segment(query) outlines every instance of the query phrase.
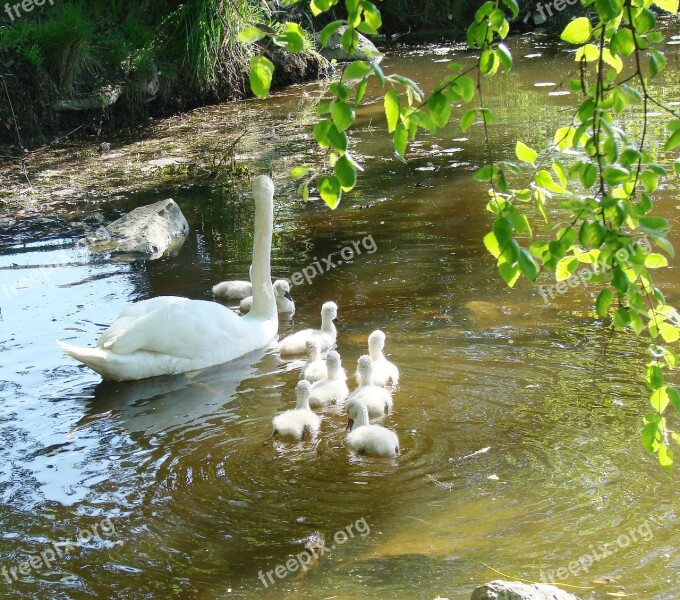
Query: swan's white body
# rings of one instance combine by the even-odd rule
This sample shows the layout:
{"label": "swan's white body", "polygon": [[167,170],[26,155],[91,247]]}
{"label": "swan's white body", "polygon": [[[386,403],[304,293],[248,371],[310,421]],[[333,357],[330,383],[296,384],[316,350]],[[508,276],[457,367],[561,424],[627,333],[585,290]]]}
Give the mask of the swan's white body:
{"label": "swan's white body", "polygon": [[368,408],[364,403],[357,401],[351,408],[348,404],[348,422],[347,427],[350,431],[346,438],[347,444],[352,450],[362,455],[381,457],[396,457],[400,452],[397,434],[379,425],[369,424]]}
{"label": "swan's white body", "polygon": [[[273,289],[277,307],[278,314],[286,313],[291,315],[295,313],[295,304],[291,295],[290,294],[290,286],[286,280],[276,280],[273,285]],[[245,314],[251,311],[253,299],[251,295],[241,300],[239,307],[241,313]]]}
{"label": "swan's white body", "polygon": [[306,329],[295,333],[283,339],[280,343],[279,348],[281,355],[295,355],[304,354],[306,350],[306,342],[317,338],[320,342],[322,352],[328,351],[334,347],[337,336],[337,331],[333,322],[337,317],[337,305],[333,302],[327,302],[323,304],[321,312],[322,324],[320,329]]}
{"label": "swan's white body", "polygon": [[[399,381],[399,370],[394,364],[385,358],[383,351],[385,344],[385,335],[381,330],[376,330],[369,335],[368,340],[368,344],[369,354],[373,362],[373,368],[372,383],[378,386],[387,387],[388,385],[397,386]],[[355,375],[357,384],[361,385],[361,379],[358,369]]]}
{"label": "swan's white body", "polygon": [[373,370],[371,356],[365,355],[359,358],[357,370],[360,376],[360,386],[351,393],[347,402],[347,410],[350,411],[350,405],[354,402],[365,404],[371,417],[378,417],[388,413],[392,409],[393,403],[391,393],[383,387],[374,385],[372,381]]}
{"label": "swan's white body", "polygon": [[250,281],[235,280],[224,281],[213,286],[212,290],[214,297],[225,300],[240,300],[253,295],[252,284]]}
{"label": "swan's white body", "polygon": [[307,434],[314,435],[318,432],[320,425],[321,418],[312,411],[309,406],[310,386],[309,381],[303,380],[298,383],[296,390],[296,408],[287,411],[273,418],[273,429],[272,436],[278,435],[282,440],[291,441],[303,440]]}
{"label": "swan's white body", "polygon": [[324,406],[330,404],[342,404],[350,393],[346,383],[346,376],[344,370],[341,366],[341,362],[340,355],[334,351],[329,351],[326,362],[328,373],[327,378],[312,385],[309,403],[313,408]]}
{"label": "swan's white body", "polygon": [[321,346],[319,338],[308,341],[306,345],[307,361],[304,366],[300,375],[300,380],[304,379],[312,383],[320,381],[328,377],[328,371],[326,362],[321,357]]}
{"label": "swan's white body", "polygon": [[119,380],[134,380],[195,370],[227,362],[250,352],[267,346],[278,333],[278,316],[270,277],[270,257],[273,222],[273,183],[267,176],[258,176],[252,185],[256,205],[253,256],[253,285],[255,301],[252,312],[243,318],[218,303],[170,296],[154,298],[136,303],[126,308],[116,321],[101,335],[95,348],[79,348],[63,342],[57,342],[63,351],[102,375],[104,379]]}

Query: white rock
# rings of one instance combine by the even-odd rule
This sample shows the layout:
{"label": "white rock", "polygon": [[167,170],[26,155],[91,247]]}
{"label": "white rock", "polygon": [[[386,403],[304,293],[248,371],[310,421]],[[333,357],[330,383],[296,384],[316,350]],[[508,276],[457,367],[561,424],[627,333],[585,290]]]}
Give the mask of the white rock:
{"label": "white rock", "polygon": [[578,600],[578,598],[554,586],[545,584],[536,584],[528,585],[523,583],[510,581],[496,580],[477,588],[472,592],[471,600]]}

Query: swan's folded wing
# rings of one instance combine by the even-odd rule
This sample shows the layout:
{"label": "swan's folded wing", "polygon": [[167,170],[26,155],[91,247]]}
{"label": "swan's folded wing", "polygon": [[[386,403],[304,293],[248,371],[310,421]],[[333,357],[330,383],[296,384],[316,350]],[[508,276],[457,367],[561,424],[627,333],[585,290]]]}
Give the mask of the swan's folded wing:
{"label": "swan's folded wing", "polygon": [[133,303],[123,310],[119,316],[103,333],[97,341],[97,347],[106,349],[111,348],[123,332],[137,319],[153,312],[157,310],[186,299],[181,297],[169,296],[162,296]]}
{"label": "swan's folded wing", "polygon": [[193,359],[213,350],[215,345],[228,342],[228,337],[238,338],[245,328],[242,318],[227,308],[215,303],[205,301],[181,299],[181,301],[166,304],[133,320],[117,337],[108,348],[116,354],[128,354],[138,351],[153,352],[188,359]]}

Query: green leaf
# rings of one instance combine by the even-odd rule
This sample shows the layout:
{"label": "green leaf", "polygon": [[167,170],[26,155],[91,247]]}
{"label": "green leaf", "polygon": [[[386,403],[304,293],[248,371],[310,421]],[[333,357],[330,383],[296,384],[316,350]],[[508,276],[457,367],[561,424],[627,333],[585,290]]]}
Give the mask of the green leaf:
{"label": "green leaf", "polygon": [[477,109],[472,109],[465,112],[460,119],[460,123],[461,131],[465,132],[474,122],[476,118],[477,114]]}
{"label": "green leaf", "polygon": [[611,305],[613,298],[613,292],[608,288],[604,288],[599,294],[596,300],[596,310],[598,315],[602,318],[606,317],[608,313],[609,306]]}
{"label": "green leaf", "polygon": [[465,75],[464,75],[457,78],[455,82],[455,86],[465,103],[469,103],[474,97],[475,84],[471,78]]}
{"label": "green leaf", "polygon": [[535,282],[539,272],[538,267],[534,259],[526,248],[521,248],[518,261],[519,267],[523,275],[532,282]]}
{"label": "green leaf", "polygon": [[680,394],[675,387],[667,387],[667,395],[670,403],[674,408],[676,410],[680,411]]}
{"label": "green leaf", "polygon": [[657,455],[661,467],[667,469],[671,469],[673,464],[673,452],[671,448],[664,444],[660,444]]}
{"label": "green leaf", "polygon": [[528,163],[533,164],[537,158],[538,155],[536,151],[531,148],[520,141],[517,141],[515,151],[517,158],[522,161]]}
{"label": "green leaf", "polygon": [[499,272],[505,281],[508,286],[512,288],[516,282],[520,275],[520,271],[519,267],[517,263],[511,263],[503,260],[501,256],[501,261],[498,265]]}
{"label": "green leaf", "polygon": [[568,43],[580,45],[586,43],[590,38],[592,31],[592,27],[590,21],[585,17],[580,17],[570,22],[561,33],[561,39]]}
{"label": "green leaf", "polygon": [[395,150],[398,156],[403,160],[405,155],[406,150],[408,141],[408,131],[399,123],[396,128],[394,132],[393,142]]}
{"label": "green leaf", "polygon": [[[664,378],[663,377],[663,373],[661,369],[658,365],[653,364],[649,364],[646,368],[645,373],[645,382],[651,390],[656,390],[660,389],[663,385]],[[678,397],[680,400],[680,395]]]}
{"label": "green leaf", "polygon": [[341,45],[343,49],[347,54],[352,55],[357,51],[358,47],[359,40],[357,32],[352,28],[348,27],[341,37]]}
{"label": "green leaf", "polygon": [[274,68],[273,63],[265,57],[260,55],[255,55],[250,60],[250,72],[249,76],[251,89],[257,98],[264,99],[268,94],[270,89]]}
{"label": "green leaf", "polygon": [[541,170],[535,175],[534,180],[536,184],[540,187],[552,192],[557,193],[565,193],[565,189],[555,183],[551,176],[549,172],[545,170]]}
{"label": "green leaf", "polygon": [[319,42],[322,47],[326,47],[329,40],[336,31],[347,23],[343,20],[335,20],[325,26],[322,30],[319,37]]}
{"label": "green leaf", "polygon": [[680,145],[680,129],[676,129],[669,138],[664,145],[664,150],[669,151],[674,149]]}
{"label": "green leaf", "polygon": [[679,6],[679,0],[654,0],[654,4],[663,10],[673,14],[677,14]]}
{"label": "green leaf", "polygon": [[362,79],[374,69],[369,62],[362,60],[356,60],[349,65],[344,71],[342,75],[342,81],[348,81]]}
{"label": "green leaf", "polygon": [[640,35],[644,34],[653,29],[656,23],[656,18],[653,12],[647,8],[642,8],[638,14],[633,18],[633,22],[637,34]]}
{"label": "green leaf", "polygon": [[650,396],[650,403],[655,410],[662,415],[669,402],[669,398],[667,392],[667,386],[662,386],[661,388],[655,389]]}
{"label": "green leaf", "polygon": [[296,180],[300,178],[306,174],[310,169],[312,167],[306,166],[299,166],[292,169],[291,168],[290,174],[291,178],[296,179]]}
{"label": "green leaf", "polygon": [[449,102],[441,92],[435,92],[426,103],[434,122],[439,127],[443,127],[448,123],[451,112],[451,106]]}
{"label": "green leaf", "polygon": [[618,17],[623,8],[623,0],[595,0],[595,6],[598,14],[602,21],[606,22]]}
{"label": "green leaf", "polygon": [[274,38],[277,44],[285,47],[288,51],[296,53],[302,52],[304,48],[304,32],[298,23],[286,22],[284,29],[284,33]]}
{"label": "green leaf", "polygon": [[331,116],[334,124],[338,131],[344,131],[354,122],[355,114],[353,107],[347,103],[339,101],[333,101],[330,108]]}
{"label": "green leaf", "polygon": [[644,264],[645,268],[659,268],[668,266],[668,262],[666,258],[662,255],[657,253],[650,253],[645,257]]}
{"label": "green leaf", "polygon": [[236,38],[237,41],[243,43],[253,43],[258,41],[262,39],[267,36],[266,32],[262,31],[256,27],[250,27],[246,28],[239,33]]}
{"label": "green leaf", "polygon": [[341,186],[343,191],[350,191],[356,185],[357,177],[357,169],[355,163],[345,155],[341,156],[335,164],[334,171],[336,176]]}
{"label": "green leaf", "polygon": [[508,71],[512,68],[513,60],[510,51],[507,46],[503,43],[499,43],[495,53],[506,71]]}
{"label": "green leaf", "polygon": [[[518,4],[516,0],[502,0],[504,5],[510,10],[513,18],[516,18],[519,14],[519,8]],[[677,5],[677,0],[676,2],[676,7]]]}
{"label": "green leaf", "polygon": [[483,242],[488,251],[496,258],[500,257],[501,252],[498,240],[494,231],[492,231],[484,235]]}
{"label": "green leaf", "polygon": [[653,77],[660,71],[665,67],[667,61],[664,55],[659,51],[653,48],[649,48],[650,60],[650,76]]}
{"label": "green leaf", "polygon": [[680,338],[680,330],[676,327],[667,322],[659,323],[658,328],[660,334],[666,343],[672,343],[676,341]]}
{"label": "green leaf", "polygon": [[400,111],[400,101],[396,91],[391,89],[384,97],[384,104],[388,127],[388,132],[390,133],[394,132],[399,121]]}
{"label": "green leaf", "polygon": [[335,177],[324,177],[319,180],[318,187],[319,194],[326,204],[333,210],[337,207],[340,201],[342,192],[339,180]]}

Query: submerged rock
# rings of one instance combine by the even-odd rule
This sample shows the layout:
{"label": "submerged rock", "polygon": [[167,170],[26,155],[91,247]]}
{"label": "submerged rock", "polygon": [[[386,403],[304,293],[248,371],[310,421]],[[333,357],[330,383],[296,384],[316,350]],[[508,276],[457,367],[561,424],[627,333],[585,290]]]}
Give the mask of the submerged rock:
{"label": "submerged rock", "polygon": [[472,592],[471,600],[578,600],[578,598],[554,586],[545,584],[536,584],[528,585],[523,583],[510,581],[496,580],[477,588]]}
{"label": "submerged rock", "polygon": [[189,231],[189,226],[179,207],[173,199],[166,199],[153,204],[137,208],[126,215],[105,227],[101,227],[93,238],[88,240],[91,251],[95,253],[106,252],[129,254],[137,255],[142,254],[152,259],[178,252],[182,245]]}

